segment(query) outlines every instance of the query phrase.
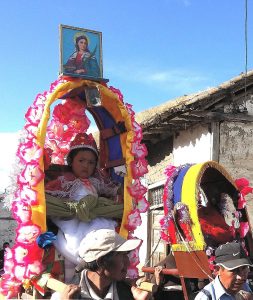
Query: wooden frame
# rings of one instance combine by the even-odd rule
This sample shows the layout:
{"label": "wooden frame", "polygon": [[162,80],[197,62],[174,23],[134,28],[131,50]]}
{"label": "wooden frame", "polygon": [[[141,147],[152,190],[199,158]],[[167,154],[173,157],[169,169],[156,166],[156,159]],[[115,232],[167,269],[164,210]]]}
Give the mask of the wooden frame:
{"label": "wooden frame", "polygon": [[73,77],[80,77],[86,79],[101,81],[103,76],[102,55],[102,33],[97,31],[65,25],[60,25],[60,72],[61,74]]}

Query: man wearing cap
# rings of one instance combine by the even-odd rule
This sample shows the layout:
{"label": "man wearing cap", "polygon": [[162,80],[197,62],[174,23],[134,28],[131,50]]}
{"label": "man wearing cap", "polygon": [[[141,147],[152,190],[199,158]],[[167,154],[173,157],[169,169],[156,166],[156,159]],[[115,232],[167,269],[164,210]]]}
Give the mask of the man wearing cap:
{"label": "man wearing cap", "polygon": [[237,242],[231,242],[219,246],[215,252],[215,260],[217,275],[214,280],[202,289],[198,294],[194,300],[205,300],[210,299],[210,300],[243,299],[249,299],[245,297],[251,292],[250,288],[246,281],[249,273],[249,268],[252,264],[245,252],[241,244]]}
{"label": "man wearing cap", "polygon": [[128,253],[140,246],[141,240],[135,239],[131,239],[127,240],[123,238],[113,230],[109,229],[99,229],[89,233],[82,242],[79,249],[80,263],[76,268],[77,272],[81,271],[75,279],[74,283],[67,286],[63,293],[56,293],[50,298],[54,300],[59,299],[82,299],[86,300],[91,299],[99,300],[103,299],[110,300],[146,300],[150,298],[149,293],[141,290],[134,286],[131,286],[125,281],[129,264]]}

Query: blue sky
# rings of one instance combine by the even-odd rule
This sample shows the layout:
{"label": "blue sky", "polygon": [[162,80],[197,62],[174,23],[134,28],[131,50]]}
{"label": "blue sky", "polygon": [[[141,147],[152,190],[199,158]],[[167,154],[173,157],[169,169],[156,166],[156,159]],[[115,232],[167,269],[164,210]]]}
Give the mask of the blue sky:
{"label": "blue sky", "polygon": [[[33,101],[36,95],[48,89],[51,83],[57,78],[59,69],[59,24],[67,25],[101,31],[103,35],[103,61],[104,77],[110,80],[109,84],[121,90],[124,96],[124,101],[133,104],[133,108],[138,112],[162,103],[176,97],[202,90],[219,84],[236,76],[245,70],[245,39],[244,32],[245,0],[157,0],[133,1],[99,0],[95,1],[75,0],[70,1],[62,0],[14,0],[10,1],[2,0],[0,4],[1,18],[0,34],[1,38],[0,57],[1,72],[0,77],[1,99],[0,120],[0,135],[6,133],[14,133],[23,128],[24,122],[24,114]],[[248,0],[248,69],[253,69],[253,0]],[[0,165],[4,163],[2,158]]]}

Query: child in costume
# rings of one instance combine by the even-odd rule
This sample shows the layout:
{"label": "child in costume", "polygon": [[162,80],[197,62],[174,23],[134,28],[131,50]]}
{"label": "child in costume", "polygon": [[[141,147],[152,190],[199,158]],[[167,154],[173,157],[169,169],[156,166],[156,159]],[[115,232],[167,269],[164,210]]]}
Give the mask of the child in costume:
{"label": "child in costume", "polygon": [[[118,185],[111,183],[106,183],[102,180],[95,177],[94,176],[96,170],[98,158],[98,152],[97,147],[92,135],[82,134],[78,133],[70,145],[70,150],[67,156],[67,161],[70,171],[54,180],[47,183],[46,186],[46,193],[56,197],[67,198],[77,201],[88,195],[98,196],[102,195],[109,198],[116,196],[119,189]],[[108,229],[114,229],[118,225],[117,222],[111,219],[102,217],[97,217],[89,222],[83,222],[76,218],[66,219],[58,217],[51,220],[57,225],[58,229],[57,237],[54,245],[59,252],[65,257],[65,282],[69,282],[73,278],[75,266],[78,264],[78,251],[81,243],[84,238],[90,231],[103,228]]]}

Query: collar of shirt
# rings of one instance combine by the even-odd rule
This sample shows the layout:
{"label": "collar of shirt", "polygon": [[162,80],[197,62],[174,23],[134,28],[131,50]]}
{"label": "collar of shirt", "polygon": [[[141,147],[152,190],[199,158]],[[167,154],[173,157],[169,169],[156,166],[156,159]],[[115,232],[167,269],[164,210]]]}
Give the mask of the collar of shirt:
{"label": "collar of shirt", "polygon": [[235,298],[231,295],[227,293],[222,284],[220,281],[219,276],[216,276],[216,279],[215,277],[213,285],[215,293],[217,299],[222,299],[222,296],[225,295],[229,296],[232,300],[233,299]]}
{"label": "collar of shirt", "polygon": [[104,298],[100,298],[93,290],[89,283],[88,279],[87,278],[87,272],[85,272],[84,277],[88,292],[89,292],[91,299],[98,300],[114,300],[115,283],[114,282],[111,284],[109,289],[105,297]]}

